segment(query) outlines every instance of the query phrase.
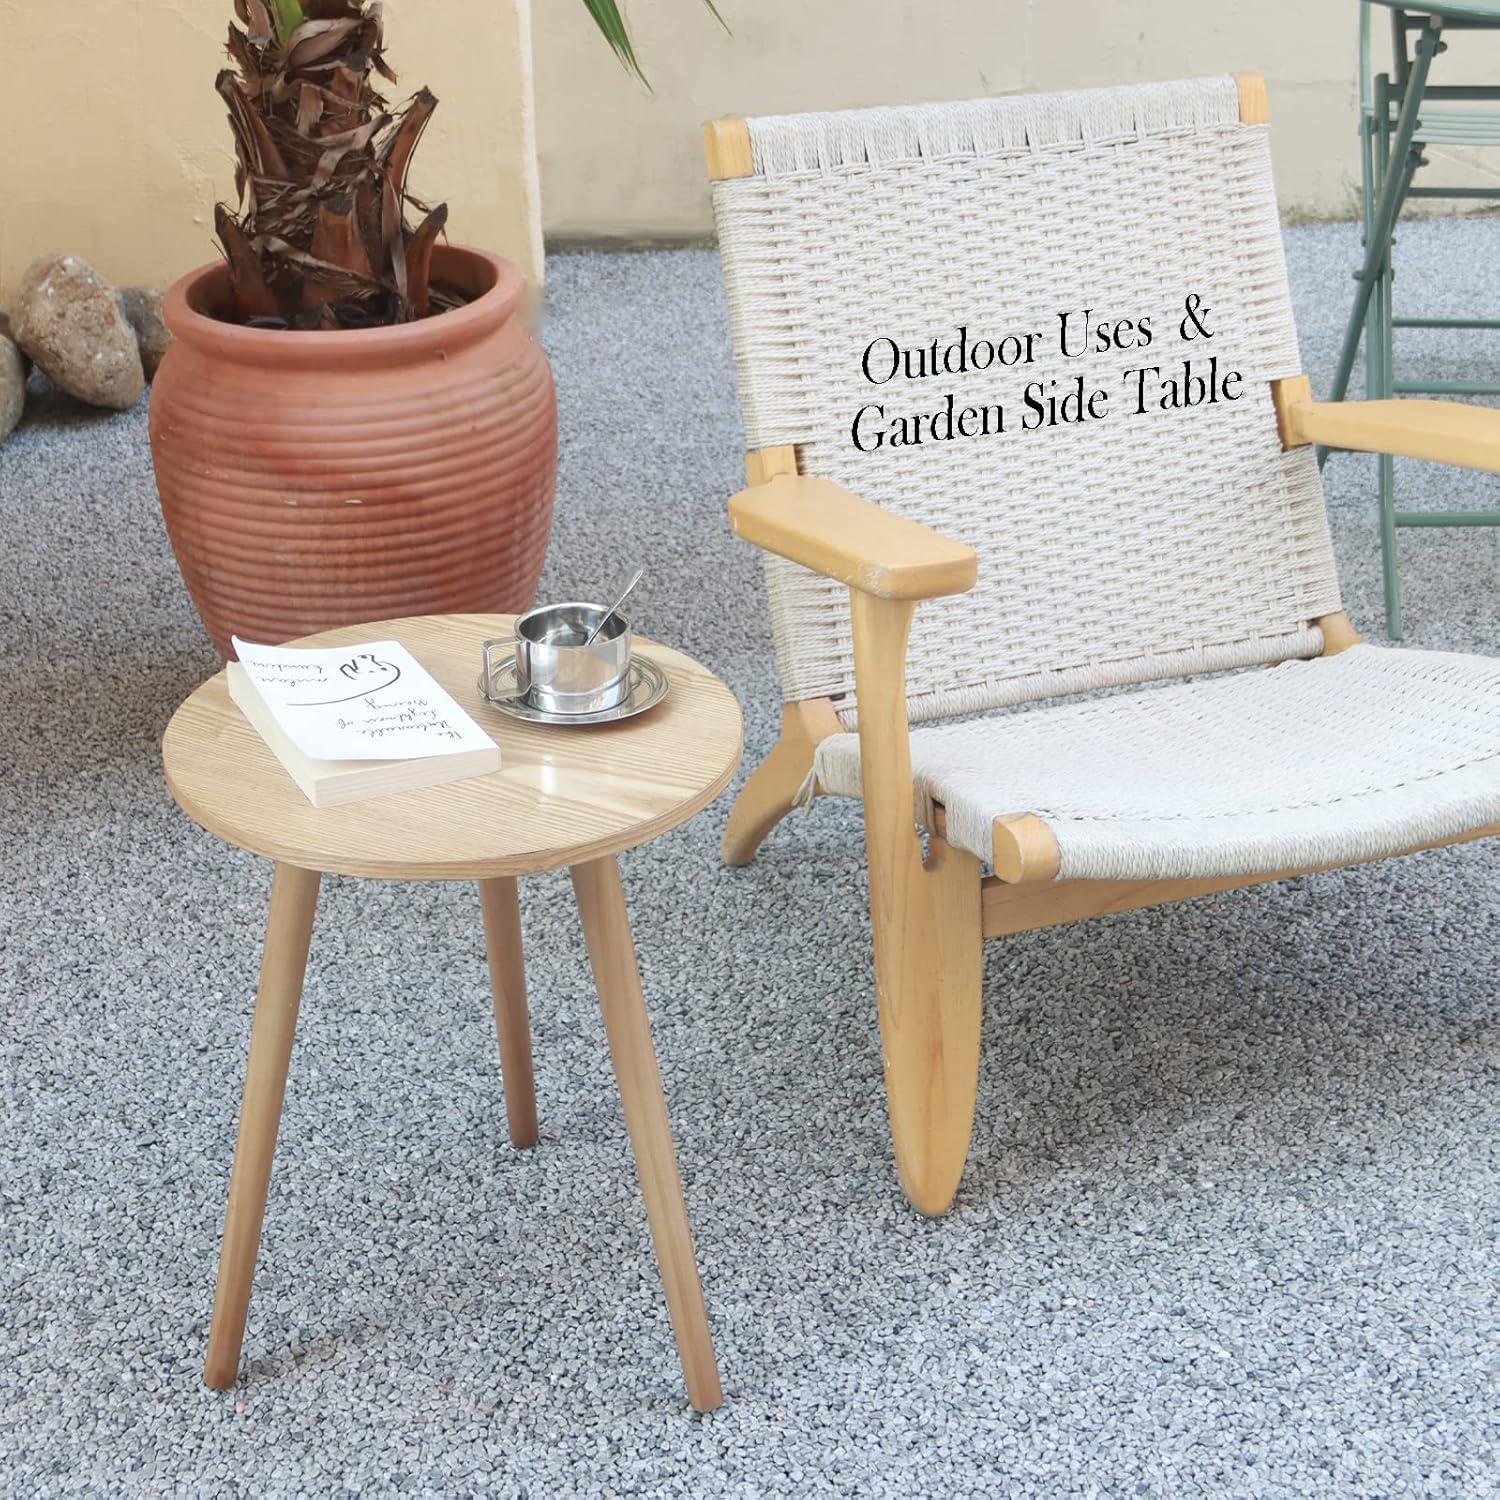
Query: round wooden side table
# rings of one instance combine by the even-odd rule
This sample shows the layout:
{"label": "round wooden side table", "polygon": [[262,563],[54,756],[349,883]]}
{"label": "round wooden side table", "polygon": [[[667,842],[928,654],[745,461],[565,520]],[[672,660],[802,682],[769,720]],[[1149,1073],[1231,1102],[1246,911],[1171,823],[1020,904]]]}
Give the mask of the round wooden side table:
{"label": "round wooden side table", "polygon": [[482,640],[510,633],[510,616],[446,616],[395,620],[326,632],[295,644],[327,646],[393,638],[403,643],[501,746],[502,768],[491,775],[343,806],[314,810],[231,700],[221,671],[178,707],[162,742],[167,785],[183,810],[210,833],[276,862],[204,1374],[210,1386],[230,1387],[237,1372],[321,873],[406,880],[475,880],[479,883],[510,1135],[517,1147],[536,1144],[537,1126],[516,877],[566,866],[570,871],[690,1401],[699,1411],[716,1408],[722,1395],[616,856],[688,820],[723,791],[741,759],[742,729],[738,703],[720,679],[685,655],[645,640],[636,643],[671,679],[667,700],[636,718],[604,727],[548,727],[504,718],[483,704],[477,688]]}

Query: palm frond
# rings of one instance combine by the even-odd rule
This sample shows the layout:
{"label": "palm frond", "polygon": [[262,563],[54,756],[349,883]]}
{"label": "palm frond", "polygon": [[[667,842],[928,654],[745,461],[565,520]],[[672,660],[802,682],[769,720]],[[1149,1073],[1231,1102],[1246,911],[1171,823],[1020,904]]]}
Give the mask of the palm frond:
{"label": "palm frond", "polygon": [[277,41],[284,47],[292,35],[306,19],[299,0],[272,0]]}
{"label": "palm frond", "polygon": [[[650,90],[651,86],[639,62],[627,27],[616,0],[584,0],[585,5],[599,29],[621,63]],[[727,34],[731,30],[713,0],[703,0],[704,6]]]}
{"label": "palm frond", "polygon": [[632,41],[616,0],[584,0],[585,5],[599,29],[621,63],[649,88],[649,82],[641,68],[635,53]]}

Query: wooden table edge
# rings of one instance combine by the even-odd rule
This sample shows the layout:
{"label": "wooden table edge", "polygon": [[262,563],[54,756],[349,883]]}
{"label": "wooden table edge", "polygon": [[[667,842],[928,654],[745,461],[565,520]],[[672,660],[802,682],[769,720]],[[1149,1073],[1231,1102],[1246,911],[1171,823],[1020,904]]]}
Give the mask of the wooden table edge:
{"label": "wooden table edge", "polygon": [[704,790],[670,813],[634,826],[620,835],[511,858],[433,865],[402,861],[330,860],[325,853],[285,846],[273,849],[240,842],[204,821],[182,795],[164,761],[164,783],[177,806],[197,826],[216,840],[261,858],[325,874],[362,878],[423,881],[472,880],[542,873],[625,852],[649,842],[692,819],[719,798],[735,776],[743,760],[743,744],[732,761]]}

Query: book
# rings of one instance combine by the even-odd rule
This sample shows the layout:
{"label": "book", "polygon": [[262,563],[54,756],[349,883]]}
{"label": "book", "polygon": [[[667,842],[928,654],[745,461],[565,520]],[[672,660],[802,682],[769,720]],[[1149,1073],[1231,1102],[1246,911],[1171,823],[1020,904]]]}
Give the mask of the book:
{"label": "book", "polygon": [[288,648],[253,644],[232,638],[238,660],[228,663],[226,673],[230,696],[313,806],[326,808],[488,774],[501,768],[500,748],[398,641],[378,641],[337,648]]}

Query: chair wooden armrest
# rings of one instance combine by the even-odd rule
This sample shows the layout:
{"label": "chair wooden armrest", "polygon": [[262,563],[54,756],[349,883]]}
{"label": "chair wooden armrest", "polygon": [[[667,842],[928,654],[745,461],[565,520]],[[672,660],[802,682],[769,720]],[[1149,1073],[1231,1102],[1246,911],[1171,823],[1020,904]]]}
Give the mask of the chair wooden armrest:
{"label": "chair wooden armrest", "polygon": [[1332,448],[1393,455],[1448,463],[1471,469],[1500,472],[1500,411],[1449,401],[1405,398],[1352,402],[1291,401],[1283,413],[1283,435],[1287,446],[1316,443]]}
{"label": "chair wooden armrest", "polygon": [[887,511],[826,479],[783,475],[734,495],[728,504],[732,529],[737,536],[863,593],[887,600],[920,600],[965,592],[977,579],[977,556],[973,549],[926,526]]}

